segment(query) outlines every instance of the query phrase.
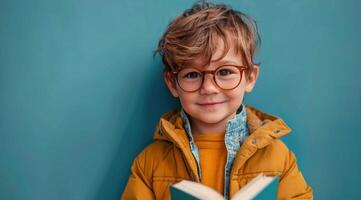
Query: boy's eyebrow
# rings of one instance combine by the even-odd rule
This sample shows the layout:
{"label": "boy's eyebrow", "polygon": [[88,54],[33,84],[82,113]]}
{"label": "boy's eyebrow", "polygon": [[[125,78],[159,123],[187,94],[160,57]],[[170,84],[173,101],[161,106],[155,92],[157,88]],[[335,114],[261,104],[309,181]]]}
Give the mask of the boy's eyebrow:
{"label": "boy's eyebrow", "polygon": [[[243,62],[237,63],[236,61],[230,60],[223,60],[215,61],[217,60],[213,60],[209,63],[214,63],[214,64],[219,66],[222,65],[230,64],[233,65],[238,65],[243,66]],[[187,66],[192,66],[196,68],[202,69],[203,68],[198,66],[194,63],[191,63]]]}

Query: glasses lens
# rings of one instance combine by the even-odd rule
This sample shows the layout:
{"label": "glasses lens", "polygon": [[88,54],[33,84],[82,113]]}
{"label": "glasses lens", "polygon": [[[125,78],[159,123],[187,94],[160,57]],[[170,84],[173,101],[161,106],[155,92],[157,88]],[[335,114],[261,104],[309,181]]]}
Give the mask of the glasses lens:
{"label": "glasses lens", "polygon": [[239,83],[241,79],[241,72],[237,67],[233,66],[222,66],[222,67],[218,69],[215,73],[215,78],[216,82],[220,88],[225,89],[232,89],[236,87]]}
{"label": "glasses lens", "polygon": [[181,88],[186,91],[193,91],[198,90],[202,83],[202,74],[199,70],[191,68],[185,68],[180,71],[179,72],[177,78],[178,83]]}

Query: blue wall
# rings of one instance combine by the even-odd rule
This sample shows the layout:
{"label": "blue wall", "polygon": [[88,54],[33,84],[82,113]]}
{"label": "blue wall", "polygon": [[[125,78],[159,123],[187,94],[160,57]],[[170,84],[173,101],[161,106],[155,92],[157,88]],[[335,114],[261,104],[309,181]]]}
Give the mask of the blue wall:
{"label": "blue wall", "polygon": [[[0,5],[0,199],[27,200],[52,199],[56,200],[71,199],[119,199],[128,177],[131,163],[135,155],[151,141],[154,127],[162,113],[179,105],[166,90],[161,77],[162,65],[159,58],[153,59],[152,54],[162,33],[171,19],[193,3],[189,0],[168,1],[94,0],[64,0],[60,1],[40,0],[25,1],[13,0],[1,0]],[[283,118],[294,130],[284,140],[297,156],[299,166],[308,182],[314,189],[315,199],[354,199],[359,197],[358,179],[360,179],[361,157],[357,156],[361,145],[361,69],[359,64],[361,55],[361,2],[357,0],[340,1],[290,0],[243,0],[223,1],[253,16],[258,22],[263,43],[258,58],[261,63],[261,72],[255,91],[246,98],[246,103]]]}

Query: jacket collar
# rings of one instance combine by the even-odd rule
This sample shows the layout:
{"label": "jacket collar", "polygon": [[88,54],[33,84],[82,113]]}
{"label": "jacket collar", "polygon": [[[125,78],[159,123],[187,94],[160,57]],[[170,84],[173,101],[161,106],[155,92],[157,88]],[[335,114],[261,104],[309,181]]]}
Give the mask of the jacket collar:
{"label": "jacket collar", "polygon": [[[272,142],[272,140],[282,137],[290,133],[291,130],[286,124],[283,120],[275,116],[268,114],[257,109],[247,105],[245,106],[247,113],[247,124],[250,132],[250,136],[247,141],[252,139],[254,141],[252,143],[258,148],[262,148],[266,146]],[[163,140],[168,141],[173,143],[177,146],[181,148],[189,148],[189,138],[186,131],[183,127],[183,123],[180,111],[174,110],[164,114],[161,118],[157,127],[154,134],[154,140]]]}

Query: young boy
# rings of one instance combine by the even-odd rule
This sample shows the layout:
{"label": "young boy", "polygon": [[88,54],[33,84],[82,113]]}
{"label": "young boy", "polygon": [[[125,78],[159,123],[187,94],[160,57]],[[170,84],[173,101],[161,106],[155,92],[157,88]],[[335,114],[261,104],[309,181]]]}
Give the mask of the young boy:
{"label": "young boy", "polygon": [[184,179],[200,182],[213,188],[222,194],[228,199],[259,173],[263,173],[268,176],[279,176],[278,199],[313,199],[312,189],[308,186],[297,166],[295,156],[279,138],[289,133],[291,129],[279,118],[242,104],[244,93],[250,93],[254,88],[259,72],[259,67],[253,62],[255,52],[259,39],[255,22],[249,17],[242,13],[224,5],[203,2],[196,4],[172,21],[161,39],[157,50],[161,55],[165,66],[164,73],[164,79],[166,84],[173,96],[179,98],[182,108],[165,114],[161,118],[154,134],[154,143],[150,145],[137,156],[132,166],[132,172],[121,199],[170,199],[169,186]]}

